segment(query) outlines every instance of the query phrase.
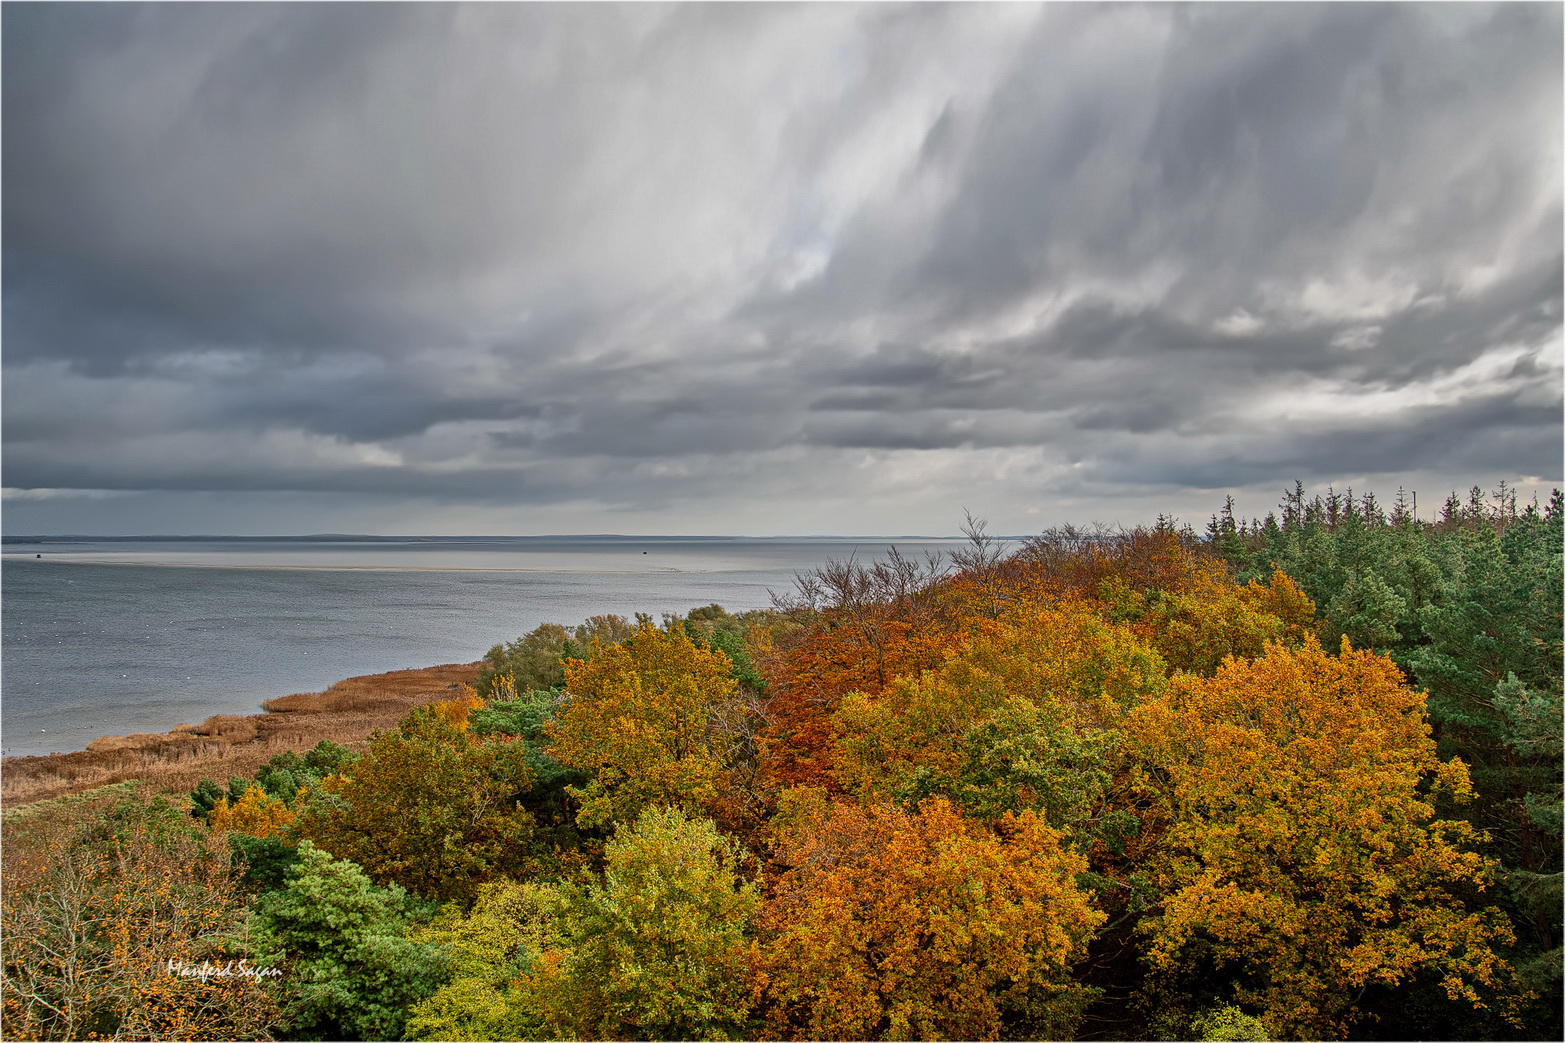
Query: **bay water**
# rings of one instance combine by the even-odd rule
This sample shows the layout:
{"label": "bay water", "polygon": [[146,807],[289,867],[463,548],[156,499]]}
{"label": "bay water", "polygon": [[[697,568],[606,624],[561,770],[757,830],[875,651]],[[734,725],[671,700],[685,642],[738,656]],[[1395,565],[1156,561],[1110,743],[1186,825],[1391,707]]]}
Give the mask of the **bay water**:
{"label": "bay water", "polygon": [[79,750],[99,736],[162,731],[219,713],[258,713],[262,699],[320,689],[349,676],[477,659],[495,643],[514,639],[546,621],[572,625],[596,614],[681,613],[715,602],[734,612],[771,605],[771,594],[792,591],[795,576],[832,560],[872,561],[894,545],[908,557],[947,552],[954,541],[937,539],[783,539],[607,537],[100,539],[7,541],[0,557],[0,736],[5,756]]}

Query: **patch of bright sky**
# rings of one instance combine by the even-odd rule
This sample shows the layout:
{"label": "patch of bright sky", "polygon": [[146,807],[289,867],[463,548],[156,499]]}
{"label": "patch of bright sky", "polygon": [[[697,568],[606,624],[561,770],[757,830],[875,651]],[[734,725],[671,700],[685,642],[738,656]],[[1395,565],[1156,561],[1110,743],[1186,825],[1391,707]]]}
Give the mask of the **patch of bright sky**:
{"label": "patch of bright sky", "polygon": [[1309,380],[1283,391],[1260,397],[1240,414],[1254,420],[1302,422],[1373,417],[1382,422],[1392,421],[1400,413],[1431,407],[1451,408],[1455,403],[1487,396],[1525,390],[1538,380],[1533,374],[1516,375],[1516,363],[1531,358],[1559,372],[1559,340],[1543,347],[1507,346],[1498,347],[1451,371],[1403,387],[1366,386],[1338,380]]}

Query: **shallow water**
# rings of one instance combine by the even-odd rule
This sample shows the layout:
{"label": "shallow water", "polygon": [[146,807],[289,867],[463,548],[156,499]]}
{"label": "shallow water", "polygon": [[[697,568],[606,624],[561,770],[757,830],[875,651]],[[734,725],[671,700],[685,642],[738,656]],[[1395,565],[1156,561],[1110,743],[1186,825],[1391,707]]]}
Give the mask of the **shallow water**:
{"label": "shallow water", "polygon": [[98,736],[167,729],[218,713],[257,713],[261,700],[300,691],[319,691],[346,676],[478,659],[494,643],[513,639],[545,621],[575,624],[590,615],[679,612],[717,601],[732,611],[768,606],[771,591],[790,591],[795,574],[833,559],[879,557],[892,542],[911,557],[952,547],[943,540],[798,540],[589,537],[502,539],[102,540],[5,545],[0,571],[4,639],[0,647],[0,731],[5,755],[77,750]]}

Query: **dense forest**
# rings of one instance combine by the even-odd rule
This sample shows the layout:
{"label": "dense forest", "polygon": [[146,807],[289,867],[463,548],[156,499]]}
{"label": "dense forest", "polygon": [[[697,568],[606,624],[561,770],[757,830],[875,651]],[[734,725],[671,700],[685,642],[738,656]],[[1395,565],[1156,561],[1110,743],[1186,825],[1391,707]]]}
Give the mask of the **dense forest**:
{"label": "dense forest", "polygon": [[36,820],[5,849],[3,1031],[9,1039],[1498,1039],[1560,1039],[1562,496],[1523,506],[1503,487],[1450,498],[1434,520],[1368,495],[1291,491],[1265,519],[1237,518],[1230,500],[1202,532],[1166,519],[1136,530],[1062,528],[1004,545],[970,519],[968,544],[947,560],[837,561],[804,576],[772,609],[545,625],[489,652],[476,687],[412,712],[357,753],[330,743],[277,756],[253,777],[203,783],[185,802],[128,795]]}

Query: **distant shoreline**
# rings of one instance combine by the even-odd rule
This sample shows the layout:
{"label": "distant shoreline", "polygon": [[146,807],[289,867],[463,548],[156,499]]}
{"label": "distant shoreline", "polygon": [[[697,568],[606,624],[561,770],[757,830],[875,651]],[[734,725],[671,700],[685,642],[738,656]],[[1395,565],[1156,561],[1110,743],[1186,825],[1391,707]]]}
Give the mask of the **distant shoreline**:
{"label": "distant shoreline", "polygon": [[205,777],[224,783],[230,776],[251,774],[273,756],[288,750],[304,751],[325,739],[360,750],[375,731],[391,728],[413,707],[450,698],[476,678],[481,663],[472,662],[357,676],[340,681],[320,693],[303,693],[264,700],[262,714],[211,716],[199,725],[182,724],[165,733],[137,733],[93,739],[85,750],[41,755],[12,755],[0,759],[0,805],[8,812],[30,804],[131,781],[144,781],[154,793],[188,793]]}
{"label": "distant shoreline", "polygon": [[[732,535],[553,534],[517,536],[400,536],[327,534],[310,536],[158,535],[95,536],[76,534],[0,536],[0,545],[39,546],[118,542],[183,542],[377,543],[394,545],[415,544],[435,546],[465,544],[500,545],[534,542],[633,542],[656,543],[725,542],[829,543],[938,542],[966,542],[967,537],[959,535],[795,535],[773,536]],[[1022,540],[1025,536],[996,536],[997,541]]]}
{"label": "distant shoreline", "polygon": [[[138,561],[57,556],[44,559],[54,564],[158,567],[169,568],[297,571],[449,572],[472,573],[522,573],[545,574],[552,573],[637,574],[649,572],[678,573],[701,573],[715,570],[687,569],[665,566],[636,569],[585,569],[578,567],[572,569],[502,566],[322,565],[300,564],[262,564],[187,562],[162,560]],[[31,561],[38,560],[23,554],[0,554],[0,561],[12,560]]]}

